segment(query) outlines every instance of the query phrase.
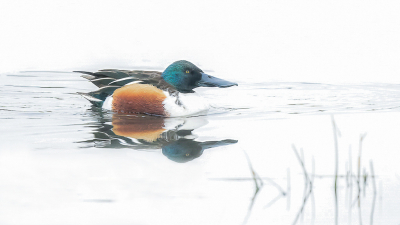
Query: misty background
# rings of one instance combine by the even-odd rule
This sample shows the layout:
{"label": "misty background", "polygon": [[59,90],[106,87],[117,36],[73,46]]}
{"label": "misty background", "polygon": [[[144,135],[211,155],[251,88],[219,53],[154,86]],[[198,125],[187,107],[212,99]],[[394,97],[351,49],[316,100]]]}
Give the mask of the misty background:
{"label": "misty background", "polygon": [[341,83],[368,82],[397,83],[400,72],[400,1],[210,1],[6,1],[0,2],[0,73],[23,71],[51,71],[94,70],[106,68],[133,69],[151,69],[162,70],[175,60],[186,59],[222,78],[252,82],[268,82],[272,81]]}

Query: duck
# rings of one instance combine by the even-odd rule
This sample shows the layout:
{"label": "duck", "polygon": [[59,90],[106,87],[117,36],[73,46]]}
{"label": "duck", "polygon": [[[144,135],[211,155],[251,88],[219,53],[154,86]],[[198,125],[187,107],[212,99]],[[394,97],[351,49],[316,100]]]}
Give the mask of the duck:
{"label": "duck", "polygon": [[198,67],[189,61],[183,60],[179,60],[169,65],[163,72],[155,71],[106,69],[95,72],[79,71],[73,71],[84,74],[81,76],[88,80],[100,89],[88,93],[78,92],[81,95],[95,106],[121,114],[143,114],[167,117],[173,117],[186,116],[208,111],[210,107],[209,103],[203,98],[196,93],[193,89],[200,87],[214,87],[225,88],[239,85],[237,83],[218,78],[205,73]]}

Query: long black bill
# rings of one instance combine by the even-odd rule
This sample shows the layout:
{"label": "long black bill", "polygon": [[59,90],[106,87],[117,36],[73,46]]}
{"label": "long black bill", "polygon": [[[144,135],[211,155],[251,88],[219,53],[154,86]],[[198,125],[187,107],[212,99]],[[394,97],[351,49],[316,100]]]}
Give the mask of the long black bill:
{"label": "long black bill", "polygon": [[201,87],[217,87],[224,88],[239,85],[236,83],[230,82],[222,79],[211,76],[204,73],[202,73],[202,77],[200,81],[198,81],[198,86]]}

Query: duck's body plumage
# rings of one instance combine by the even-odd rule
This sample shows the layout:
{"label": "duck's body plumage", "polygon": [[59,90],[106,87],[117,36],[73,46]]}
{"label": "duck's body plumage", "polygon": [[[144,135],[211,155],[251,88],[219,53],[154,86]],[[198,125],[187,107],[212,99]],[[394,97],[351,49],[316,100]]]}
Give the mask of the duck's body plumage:
{"label": "duck's body plumage", "polygon": [[[181,60],[171,64],[163,73],[156,71],[148,71],[136,70],[132,71],[122,70],[102,70],[95,72],[76,71],[84,74],[83,77],[89,80],[100,89],[87,93],[79,93],[96,106],[119,113],[133,113],[157,115],[171,117],[191,115],[197,113],[208,110],[209,104],[191,89],[201,86],[210,86],[229,87],[237,84],[215,78],[205,74],[198,68],[189,62]],[[213,79],[210,83],[209,79]]]}

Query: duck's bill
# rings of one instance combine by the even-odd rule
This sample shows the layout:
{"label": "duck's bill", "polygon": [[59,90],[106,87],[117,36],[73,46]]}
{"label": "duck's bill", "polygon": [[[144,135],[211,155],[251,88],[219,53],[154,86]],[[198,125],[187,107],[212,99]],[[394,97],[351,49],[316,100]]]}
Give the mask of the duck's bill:
{"label": "duck's bill", "polygon": [[201,87],[217,87],[224,88],[239,85],[236,83],[230,82],[222,79],[211,76],[204,73],[202,73],[202,77],[200,81],[198,81],[198,86]]}

